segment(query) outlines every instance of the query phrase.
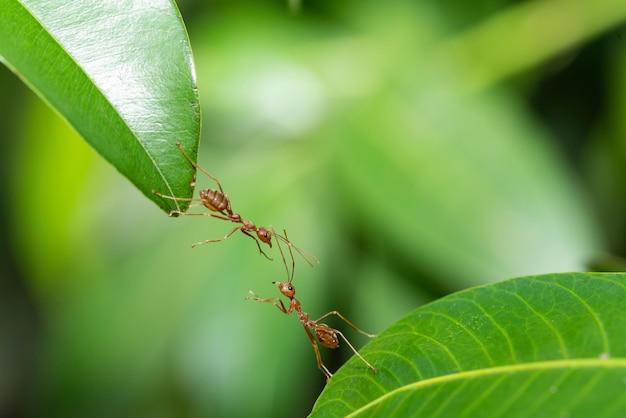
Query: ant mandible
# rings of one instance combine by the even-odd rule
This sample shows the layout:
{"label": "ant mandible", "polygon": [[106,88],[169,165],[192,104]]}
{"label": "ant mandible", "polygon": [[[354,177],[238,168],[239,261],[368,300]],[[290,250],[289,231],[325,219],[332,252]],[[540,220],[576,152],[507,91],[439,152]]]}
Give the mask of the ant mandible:
{"label": "ant mandible", "polygon": [[348,340],[341,331],[319,322],[330,316],[335,315],[339,317],[351,327],[358,332],[371,338],[375,337],[375,334],[368,334],[357,327],[340,313],[336,311],[329,312],[315,320],[311,320],[308,313],[302,311],[301,304],[295,297],[295,288],[292,283],[294,265],[291,247],[289,248],[292,260],[292,271],[290,275],[285,259],[279,242],[278,246],[284,263],[287,270],[288,282],[271,282],[276,286],[283,295],[289,298],[289,308],[286,308],[281,298],[262,298],[257,295],[251,290],[249,292],[251,296],[245,298],[248,300],[254,300],[260,302],[267,302],[271,303],[279,309],[282,313],[289,315],[294,311],[297,312],[299,320],[311,342],[315,352],[318,368],[325,374],[327,383],[333,375],[323,363],[317,341],[326,347],[333,349],[338,347],[339,344],[338,335],[344,340],[358,358],[359,358],[371,369],[373,373],[377,373],[377,369],[368,362],[354,347]]}
{"label": "ant mandible", "polygon": [[[169,196],[163,194],[155,190],[151,191],[156,195],[163,198],[177,201],[200,202],[199,204],[193,204],[188,207],[204,206],[211,211],[220,214],[208,213],[188,213],[176,210],[172,210],[168,216],[176,216],[180,215],[189,216],[207,216],[242,224],[234,228],[221,239],[212,239],[199,242],[193,244],[191,248],[204,244],[223,241],[227,239],[238,230],[253,239],[257,245],[260,253],[268,259],[273,260],[262,249],[257,238],[272,247],[272,236],[284,242],[290,247],[295,248],[305,261],[311,266],[314,266],[307,256],[311,258],[317,263],[319,263],[316,257],[295,246],[286,238],[264,227],[258,227],[251,221],[245,220],[238,214],[233,212],[230,200],[227,194],[225,193],[219,180],[201,167],[194,161],[190,157],[183,148],[180,142],[177,142],[177,146],[184,156],[192,166],[212,179],[217,185],[220,190],[210,189],[200,189],[199,194],[200,198],[184,198]],[[191,184],[193,188],[195,185],[196,178],[194,173],[194,179]],[[250,233],[254,232],[256,237]]]}

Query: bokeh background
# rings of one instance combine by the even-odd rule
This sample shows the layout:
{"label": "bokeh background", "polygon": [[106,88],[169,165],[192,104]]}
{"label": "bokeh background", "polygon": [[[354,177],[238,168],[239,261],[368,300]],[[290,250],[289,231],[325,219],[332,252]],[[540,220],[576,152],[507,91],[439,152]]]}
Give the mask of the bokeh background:
{"label": "bokeh background", "polygon": [[[221,179],[236,212],[260,225],[287,228],[291,241],[319,257],[320,264],[311,269],[298,258],[294,282],[304,309],[315,317],[336,308],[368,332],[380,332],[414,308],[456,290],[523,275],[563,271],[624,269],[621,258],[626,252],[626,117],[626,32],[616,10],[614,22],[599,24],[595,13],[612,15],[611,1],[566,3],[493,1],[439,1],[194,2],[179,1],[194,49],[203,116],[200,164]],[[285,270],[274,247],[274,263],[259,256],[252,240],[238,233],[222,243],[190,249],[193,242],[224,236],[233,224],[205,217],[169,218],[104,161],[55,114],[3,67],[0,71],[1,176],[0,267],[0,415],[10,417],[293,417],[306,415],[325,384],[308,340],[294,316],[281,315],[273,306],[244,300],[250,288],[266,298],[279,295],[271,281],[285,279]],[[352,353],[345,347],[321,352],[330,369],[335,371]],[[347,332],[358,348],[368,339]],[[199,177],[199,188],[214,188],[209,179]]]}

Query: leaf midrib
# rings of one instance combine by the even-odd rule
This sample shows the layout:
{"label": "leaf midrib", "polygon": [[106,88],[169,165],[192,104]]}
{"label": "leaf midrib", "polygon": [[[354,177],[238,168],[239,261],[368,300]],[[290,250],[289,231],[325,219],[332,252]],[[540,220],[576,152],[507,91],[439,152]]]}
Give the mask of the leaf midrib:
{"label": "leaf midrib", "polygon": [[373,401],[364,405],[345,417],[354,417],[382,402],[387,399],[396,395],[401,392],[413,390],[433,385],[459,380],[521,371],[565,369],[572,368],[607,368],[622,367],[626,368],[626,358],[612,358],[597,358],[563,359],[499,366],[472,370],[449,374],[419,381],[399,387],[379,397]]}

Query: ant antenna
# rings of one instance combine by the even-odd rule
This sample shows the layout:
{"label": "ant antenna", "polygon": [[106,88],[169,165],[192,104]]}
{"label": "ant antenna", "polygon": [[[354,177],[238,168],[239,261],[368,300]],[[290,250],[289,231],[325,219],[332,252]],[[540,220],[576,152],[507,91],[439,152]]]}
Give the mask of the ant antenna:
{"label": "ant antenna", "polygon": [[[288,283],[291,283],[294,275],[295,267],[295,260],[293,255],[292,246],[286,237],[287,237],[287,233],[285,229],[282,229],[285,235],[285,239],[288,243],[289,252],[292,262],[292,268],[290,273],[286,260],[284,253],[280,244],[280,240],[277,241],[278,248],[280,253],[287,273]],[[274,228],[272,226],[272,235],[280,237],[279,235],[275,234]]]}
{"label": "ant antenna", "polygon": [[[272,226],[272,236],[276,237],[278,240],[282,241],[289,247],[289,251],[292,252],[292,248],[296,250],[310,267],[314,267],[313,262],[319,265],[319,260],[315,256],[308,252],[298,247],[291,243],[287,237],[287,234],[285,228],[283,231],[286,236],[282,236],[274,231]],[[312,261],[308,259],[312,259]],[[293,259],[293,254],[292,257]]]}

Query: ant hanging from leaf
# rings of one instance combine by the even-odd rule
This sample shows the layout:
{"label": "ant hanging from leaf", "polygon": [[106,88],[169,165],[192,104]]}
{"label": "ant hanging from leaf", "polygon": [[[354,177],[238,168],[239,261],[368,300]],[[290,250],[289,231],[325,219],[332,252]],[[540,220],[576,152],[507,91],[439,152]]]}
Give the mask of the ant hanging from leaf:
{"label": "ant hanging from leaf", "polygon": [[[311,342],[316,356],[318,367],[324,374],[328,382],[333,375],[323,363],[320,351],[318,345],[318,341],[324,346],[333,349],[338,347],[339,343],[338,336],[343,339],[359,359],[361,359],[375,374],[378,370],[373,366],[355,349],[342,332],[327,325],[319,322],[330,316],[335,315],[339,317],[356,331],[371,338],[377,335],[367,333],[361,330],[336,310],[329,312],[315,320],[311,320],[308,313],[302,311],[300,302],[295,297],[295,288],[292,283],[294,267],[293,254],[290,245],[289,249],[292,260],[292,269],[290,274],[280,243],[277,243],[287,272],[288,282],[271,282],[276,286],[283,295],[289,298],[289,307],[286,308],[281,298],[262,298],[256,295],[253,291],[249,290],[250,296],[246,300],[254,300],[260,302],[267,302],[271,303],[279,309],[282,313],[289,315],[294,311],[297,312],[299,320]],[[287,236],[286,230],[284,231],[285,239]]]}
{"label": "ant hanging from leaf", "polygon": [[[284,237],[264,227],[258,227],[251,221],[244,220],[239,214],[233,212],[230,200],[228,196],[223,190],[222,186],[218,179],[202,168],[187,155],[179,141],[176,145],[192,166],[212,179],[217,185],[220,190],[210,189],[200,189],[199,194],[200,198],[183,198],[164,195],[156,190],[152,190],[154,194],[163,198],[178,201],[199,202],[201,203],[189,205],[191,207],[203,206],[215,213],[187,213],[173,209],[168,216],[176,216],[180,215],[189,216],[208,216],[224,220],[242,224],[234,228],[221,239],[212,239],[199,242],[192,245],[192,248],[201,245],[213,242],[219,242],[227,239],[238,230],[253,239],[257,245],[260,253],[268,259],[273,260],[262,249],[258,239],[272,247],[272,236],[286,243],[290,248],[295,248],[305,261],[312,267],[313,265],[308,257],[312,258],[314,262],[319,263],[316,257],[309,253],[295,246]],[[194,173],[194,179],[190,186],[195,187],[196,179]],[[256,237],[250,233],[255,233]]]}

